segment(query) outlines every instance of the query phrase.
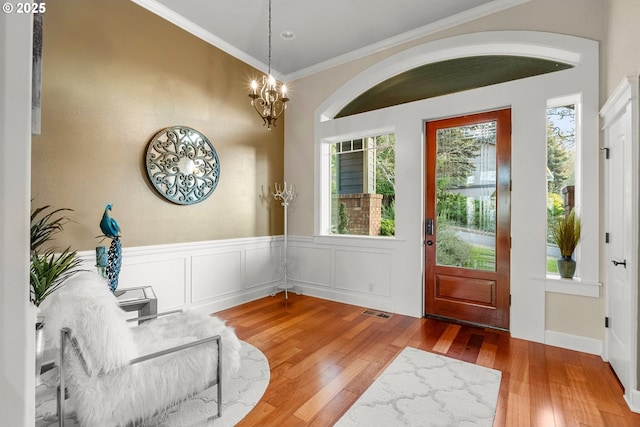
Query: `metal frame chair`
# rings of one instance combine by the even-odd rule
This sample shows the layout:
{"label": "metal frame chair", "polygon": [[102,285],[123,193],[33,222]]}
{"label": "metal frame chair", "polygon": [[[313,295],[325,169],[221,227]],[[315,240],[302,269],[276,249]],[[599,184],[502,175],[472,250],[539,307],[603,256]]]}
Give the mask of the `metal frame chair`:
{"label": "metal frame chair", "polygon": [[[57,409],[59,424],[60,427],[64,427],[65,410],[66,405],[65,401],[68,396],[65,384],[65,368],[66,350],[69,345],[80,361],[85,373],[90,376],[89,370],[84,356],[76,339],[73,335],[73,331],[69,328],[65,327],[60,330],[60,355],[59,378],[59,384],[57,388]],[[207,389],[217,384],[217,414],[209,418],[209,420],[215,419],[222,416],[222,383],[221,379],[222,371],[222,350],[221,335],[216,335],[185,344],[175,346],[135,358],[129,361],[129,365],[134,365],[140,363],[169,354],[181,351],[201,345],[213,342],[217,342],[217,372],[216,379],[207,385]],[[173,311],[130,319],[126,321],[141,321],[150,320],[157,317],[177,313],[182,310]],[[159,411],[168,408],[158,408]]]}

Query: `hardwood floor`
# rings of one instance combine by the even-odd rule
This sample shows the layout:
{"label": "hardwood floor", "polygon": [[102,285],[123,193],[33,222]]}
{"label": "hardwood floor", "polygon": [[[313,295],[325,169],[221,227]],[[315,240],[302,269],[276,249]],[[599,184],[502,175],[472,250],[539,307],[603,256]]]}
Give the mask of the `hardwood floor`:
{"label": "hardwood floor", "polygon": [[420,319],[399,315],[384,318],[363,314],[363,308],[291,293],[287,302],[281,293],[216,313],[234,327],[239,338],[259,348],[268,358],[271,369],[270,383],[261,401],[238,426],[332,426],[406,345],[500,370],[503,374],[494,426],[524,427],[597,426],[640,426],[640,414],[631,413],[624,401],[622,388],[609,366],[600,357],[512,338],[508,333],[477,327],[459,325],[431,319]]}

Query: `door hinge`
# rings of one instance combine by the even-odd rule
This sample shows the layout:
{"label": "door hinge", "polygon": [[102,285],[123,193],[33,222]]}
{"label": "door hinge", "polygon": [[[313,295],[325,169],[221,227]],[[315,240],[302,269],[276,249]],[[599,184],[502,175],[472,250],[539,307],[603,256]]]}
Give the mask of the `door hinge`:
{"label": "door hinge", "polygon": [[609,243],[610,241],[610,235],[607,231],[605,234],[605,243]]}
{"label": "door hinge", "polygon": [[602,147],[599,149],[605,151],[605,159],[609,159],[610,157],[610,149],[607,147]]}
{"label": "door hinge", "polygon": [[609,328],[609,317],[605,317],[605,328]]}
{"label": "door hinge", "polygon": [[512,296],[510,293],[509,298],[509,306],[511,306],[512,302]]}

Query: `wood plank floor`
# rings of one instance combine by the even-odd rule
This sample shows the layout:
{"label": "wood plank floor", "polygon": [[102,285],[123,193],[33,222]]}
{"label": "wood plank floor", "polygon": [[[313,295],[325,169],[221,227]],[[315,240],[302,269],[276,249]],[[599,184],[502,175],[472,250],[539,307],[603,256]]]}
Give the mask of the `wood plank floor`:
{"label": "wood plank floor", "polygon": [[587,427],[609,426],[613,427],[640,426],[640,414],[631,413],[623,399],[623,390],[609,366],[600,357],[512,338],[505,332],[444,322],[432,319],[420,319],[394,314],[388,319],[363,314],[363,308],[291,293],[287,301],[279,294],[216,313],[234,327],[239,338],[259,348],[268,358],[271,370],[271,381],[261,401],[238,426],[332,426],[406,345],[500,370],[503,374],[494,426],[525,427],[529,426],[556,427],[574,426]]}

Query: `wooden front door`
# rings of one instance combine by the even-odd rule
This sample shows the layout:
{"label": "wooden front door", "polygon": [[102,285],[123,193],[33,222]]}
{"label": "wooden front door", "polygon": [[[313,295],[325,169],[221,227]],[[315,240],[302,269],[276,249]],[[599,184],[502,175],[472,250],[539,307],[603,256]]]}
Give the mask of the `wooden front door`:
{"label": "wooden front door", "polygon": [[511,109],[494,111],[435,121],[426,123],[425,224],[425,315],[447,318],[504,329],[509,329],[510,222]]}

